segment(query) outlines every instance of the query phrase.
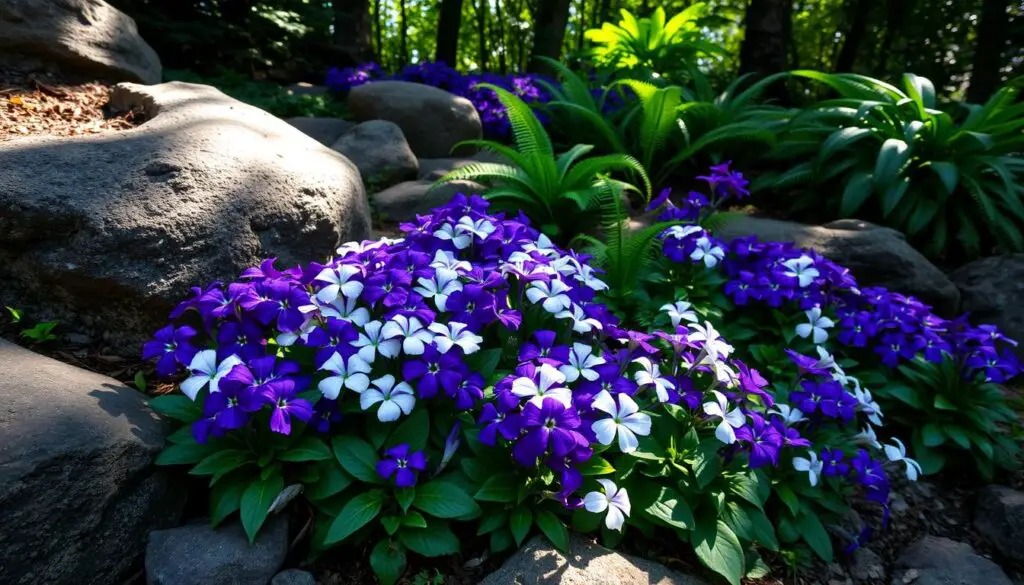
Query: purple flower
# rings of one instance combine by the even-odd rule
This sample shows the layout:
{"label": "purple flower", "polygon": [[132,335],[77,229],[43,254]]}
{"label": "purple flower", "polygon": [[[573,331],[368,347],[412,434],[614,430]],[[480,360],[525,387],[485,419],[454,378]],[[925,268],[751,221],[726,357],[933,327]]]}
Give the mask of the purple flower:
{"label": "purple flower", "polygon": [[765,422],[764,418],[755,413],[750,413],[751,423],[734,430],[737,440],[750,446],[749,467],[753,469],[769,464],[778,466],[779,460],[779,453],[783,445],[784,438],[775,427]]}
{"label": "purple flower", "polygon": [[423,355],[404,363],[402,369],[404,379],[409,382],[416,382],[415,387],[419,398],[431,398],[437,395],[439,389],[449,396],[455,396],[462,381],[466,368],[457,352],[449,352],[442,354],[432,345],[428,345]]}
{"label": "purple flower", "polygon": [[282,331],[297,331],[306,319],[304,315],[299,308],[310,303],[310,295],[291,282],[280,280],[278,281],[258,282],[239,297],[239,304],[245,312],[250,312],[262,323],[266,325],[276,322],[277,327]]}
{"label": "purple flower", "polygon": [[545,398],[541,407],[532,402],[525,404],[522,415],[522,428],[527,431],[517,442],[513,451],[516,461],[525,466],[533,466],[538,458],[544,455],[550,446],[553,455],[557,457],[565,456],[576,446],[587,446],[582,436],[576,430],[582,422],[578,414],[572,409],[567,409],[559,400],[552,398]]}
{"label": "purple flower", "polygon": [[538,361],[542,363],[548,363],[556,367],[562,365],[568,361],[570,351],[568,346],[562,345],[555,345],[557,335],[554,331],[546,330],[537,330],[534,334],[535,343],[524,343],[521,349],[519,357],[520,361]]}
{"label": "purple flower", "polygon": [[410,452],[409,444],[401,444],[384,451],[385,457],[376,464],[376,471],[385,481],[394,478],[394,485],[399,488],[407,488],[412,487],[416,484],[417,474],[426,468],[427,459],[422,451]]}
{"label": "purple flower", "polygon": [[157,375],[166,377],[175,373],[180,366],[189,364],[199,350],[189,342],[198,332],[190,326],[184,326],[175,328],[173,324],[160,329],[154,336],[154,340],[144,344],[143,351],[143,359],[148,360],[157,359],[156,369]]}
{"label": "purple flower", "polygon": [[820,458],[823,468],[823,475],[830,477],[840,477],[848,474],[850,467],[848,464],[843,462],[844,455],[839,449],[823,449]]}
{"label": "purple flower", "polygon": [[221,351],[226,355],[236,354],[244,360],[256,359],[265,355],[266,351],[264,328],[252,318],[242,317],[241,321],[228,321],[221,323],[217,333],[217,340]]}
{"label": "purple flower", "polygon": [[263,399],[273,407],[270,420],[270,427],[273,432],[288,435],[291,431],[291,418],[294,417],[303,422],[308,422],[313,414],[313,407],[308,401],[296,397],[297,391],[293,380],[282,380],[277,384],[266,388],[263,393]]}
{"label": "purple flower", "polygon": [[486,403],[482,408],[479,422],[483,427],[480,432],[479,439],[483,444],[494,446],[499,432],[504,439],[511,441],[519,437],[522,428],[521,421],[521,415],[512,411],[513,408],[518,406],[518,400],[507,391],[504,395],[513,397],[511,403],[502,401],[500,395],[497,403]]}

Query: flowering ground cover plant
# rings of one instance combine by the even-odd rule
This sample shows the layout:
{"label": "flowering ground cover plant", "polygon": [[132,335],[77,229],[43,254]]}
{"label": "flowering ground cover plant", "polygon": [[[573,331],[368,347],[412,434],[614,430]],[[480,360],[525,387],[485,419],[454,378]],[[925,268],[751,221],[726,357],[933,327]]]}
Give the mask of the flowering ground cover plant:
{"label": "flowering ground cover plant", "polygon": [[388,75],[375,63],[342,69],[334,68],[327,73],[326,85],[335,92],[344,93],[355,87],[377,80],[398,80],[425,84],[440,88],[467,99],[473,104],[481,118],[485,137],[497,140],[507,140],[511,134],[511,129],[504,107],[493,92],[476,86],[481,83],[494,85],[511,92],[529,103],[545,103],[550,97],[538,81],[542,78],[533,74],[516,74],[502,75],[491,73],[463,74],[441,62],[425,62],[407,66],[396,74]]}

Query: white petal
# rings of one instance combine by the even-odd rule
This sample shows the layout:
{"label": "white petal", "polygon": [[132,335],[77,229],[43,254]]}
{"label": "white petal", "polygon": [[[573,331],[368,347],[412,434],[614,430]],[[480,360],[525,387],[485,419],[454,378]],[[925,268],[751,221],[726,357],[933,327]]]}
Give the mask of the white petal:
{"label": "white petal", "polygon": [[348,366],[348,374],[359,373],[369,374],[371,370],[371,365],[357,355],[349,357]]}
{"label": "white petal", "polygon": [[635,434],[626,425],[620,425],[618,428],[618,442],[620,450],[624,453],[629,453],[635,451],[638,447],[639,443]]}
{"label": "white petal", "polygon": [[345,364],[344,359],[338,352],[334,352],[331,356],[319,369],[341,374],[345,372]]}
{"label": "white petal", "polygon": [[336,284],[331,284],[324,287],[316,293],[316,298],[322,303],[328,304],[337,299],[340,290],[340,286]]}
{"label": "white petal", "polygon": [[405,354],[410,355],[422,355],[425,351],[424,343],[419,339],[415,337],[408,337],[403,342],[402,347]]}
{"label": "white petal", "polygon": [[743,412],[738,409],[734,409],[728,413],[725,417],[725,421],[729,423],[732,427],[737,428],[742,427],[746,420],[746,417]]}
{"label": "white petal", "polygon": [[355,298],[359,296],[363,290],[364,286],[363,283],[356,281],[350,281],[341,286],[341,293],[347,298]]}
{"label": "white petal", "polygon": [[714,402],[708,402],[703,404],[703,409],[704,413],[710,416],[715,416],[724,418],[725,414],[722,409],[720,405]]}
{"label": "white petal", "polygon": [[189,369],[197,372],[201,372],[205,374],[212,375],[217,371],[216,354],[216,350],[203,350],[196,354],[190,362]]}
{"label": "white petal", "polygon": [[392,422],[398,420],[402,413],[400,406],[391,400],[388,400],[383,402],[378,410],[377,415],[378,419],[382,422]]}
{"label": "white petal", "polygon": [[571,383],[576,381],[579,377],[580,373],[578,369],[573,366],[569,365],[563,365],[558,368],[559,372],[563,374],[566,382]]}
{"label": "white petal", "polygon": [[794,457],[792,460],[793,467],[798,471],[807,472],[811,467],[811,463],[808,459],[801,457]]}
{"label": "white petal", "polygon": [[404,335],[403,327],[397,321],[389,321],[382,327],[381,333],[383,338],[391,338]]}
{"label": "white petal", "polygon": [[813,342],[817,344],[821,344],[828,340],[828,333],[823,329],[819,327],[815,327],[813,330]]}
{"label": "white petal", "polygon": [[394,403],[399,407],[404,414],[409,414],[414,407],[416,401],[414,396],[410,394],[406,394],[393,394],[391,400]]}
{"label": "white petal", "polygon": [[796,334],[802,338],[806,338],[810,336],[812,331],[812,327],[810,323],[801,323],[796,326],[795,330]]}
{"label": "white petal", "polygon": [[612,397],[608,391],[603,390],[596,395],[595,394],[592,404],[593,408],[601,411],[613,416],[617,416],[617,411],[614,399]]}
{"label": "white petal", "polygon": [[397,339],[389,339],[391,340],[384,341],[379,344],[378,349],[379,353],[384,356],[389,358],[393,358],[399,355],[402,345]]}
{"label": "white petal", "polygon": [[614,505],[609,506],[605,521],[606,527],[611,530],[621,530],[625,520],[623,513],[616,507]]}
{"label": "white petal", "polygon": [[192,400],[194,401],[198,393],[206,384],[210,379],[206,376],[192,376],[183,381],[180,385],[181,391]]}
{"label": "white petal", "polygon": [[594,513],[599,513],[605,511],[608,507],[608,497],[604,494],[593,490],[584,496],[584,508],[588,511]]}
{"label": "white petal", "polygon": [[367,410],[377,403],[385,400],[384,395],[379,390],[373,389],[369,389],[360,394],[360,406],[363,411]]}
{"label": "white petal", "polygon": [[345,387],[358,393],[362,393],[369,388],[369,378],[365,374],[359,373],[351,374],[349,378],[345,382]]}
{"label": "white petal", "polygon": [[607,418],[596,421],[592,424],[592,428],[598,441],[603,445],[610,445],[613,441],[618,429],[618,426],[613,419]]}
{"label": "white petal", "polygon": [[715,435],[718,440],[726,444],[733,444],[736,440],[735,434],[732,426],[724,419],[716,428]]}
{"label": "white petal", "polygon": [[332,400],[336,400],[340,393],[343,383],[342,376],[332,376],[319,381],[318,388],[324,397]]}
{"label": "white petal", "polygon": [[645,436],[649,435],[652,424],[651,416],[643,413],[635,413],[621,419],[623,425],[639,436]]}

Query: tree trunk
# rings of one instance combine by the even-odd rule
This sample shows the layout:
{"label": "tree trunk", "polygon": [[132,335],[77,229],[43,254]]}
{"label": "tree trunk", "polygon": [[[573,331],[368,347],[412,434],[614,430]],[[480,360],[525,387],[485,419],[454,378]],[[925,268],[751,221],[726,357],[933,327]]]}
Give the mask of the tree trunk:
{"label": "tree trunk", "polygon": [[408,41],[408,34],[406,14],[406,0],[399,0],[400,24],[400,41],[399,56],[400,66],[403,67],[408,64],[408,53],[407,49]]}
{"label": "tree trunk", "polygon": [[874,7],[874,0],[849,0],[848,4],[852,15],[852,22],[849,29],[846,33],[839,56],[834,68],[835,72],[852,72],[858,55],[859,49],[866,33],[871,12]]}
{"label": "tree trunk", "polygon": [[576,48],[576,53],[582,53],[584,45],[584,32],[586,29],[586,0],[580,0],[579,4],[578,13]]}
{"label": "tree trunk", "polygon": [[381,18],[382,4],[382,0],[374,0],[374,13],[375,29],[376,51],[379,60],[378,64],[382,67],[386,67],[385,63],[383,63],[385,53],[383,43],[383,19]]}
{"label": "tree trunk", "polygon": [[571,0],[541,0],[535,19],[535,35],[528,71],[539,73],[552,74],[549,67],[536,57],[546,57],[557,60],[560,55],[567,25]]}
{"label": "tree trunk", "polygon": [[488,7],[488,0],[479,0],[477,4],[477,24],[479,57],[479,61],[478,65],[481,71],[485,71],[487,68],[488,55],[487,51],[486,24],[486,19]]}
{"label": "tree trunk", "polygon": [[443,62],[452,67],[457,66],[457,54],[463,4],[462,0],[441,0],[439,11],[439,18],[437,32],[435,61]]}
{"label": "tree trunk", "polygon": [[[790,43],[792,2],[788,0],[751,0],[746,12],[745,21],[745,35],[740,52],[740,74],[752,73],[758,78],[787,70],[788,47]],[[785,84],[778,83],[770,85],[764,96],[788,104],[788,95]]]}
{"label": "tree trunk", "polygon": [[1006,45],[1008,16],[1006,0],[984,0],[981,11],[977,32],[977,42],[973,61],[969,88],[967,94],[967,102],[983,103],[996,91],[1001,81],[1000,70],[1003,63],[1002,53]]}
{"label": "tree trunk", "polygon": [[893,41],[901,32],[908,16],[913,12],[915,0],[904,0],[906,1],[890,2],[886,22],[886,30],[883,36],[874,73],[876,77],[883,78],[887,76]]}
{"label": "tree trunk", "polygon": [[507,74],[508,68],[506,53],[507,49],[505,27],[504,23],[505,17],[502,12],[501,0],[495,0],[495,9],[498,32],[498,47],[499,69],[502,75]]}
{"label": "tree trunk", "polygon": [[372,30],[369,9],[369,0],[339,0],[333,3],[334,13],[334,41],[348,57],[353,65],[361,64],[373,60],[374,54],[371,38]]}

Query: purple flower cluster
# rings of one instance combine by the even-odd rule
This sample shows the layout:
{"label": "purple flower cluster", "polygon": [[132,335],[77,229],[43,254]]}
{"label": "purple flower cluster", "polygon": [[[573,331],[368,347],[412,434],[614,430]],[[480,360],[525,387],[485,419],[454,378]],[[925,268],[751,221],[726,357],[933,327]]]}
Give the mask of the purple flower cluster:
{"label": "purple flower cluster", "polygon": [[512,131],[504,108],[493,91],[475,87],[479,83],[489,83],[503,88],[515,94],[528,103],[543,103],[550,99],[538,81],[539,77],[532,74],[520,74],[500,75],[491,73],[461,74],[455,69],[440,62],[425,62],[407,66],[395,75],[386,75],[377,64],[373,63],[353,68],[333,68],[327,74],[326,85],[334,91],[344,93],[357,86],[376,80],[399,80],[434,86],[470,100],[480,116],[486,138],[507,139]]}

